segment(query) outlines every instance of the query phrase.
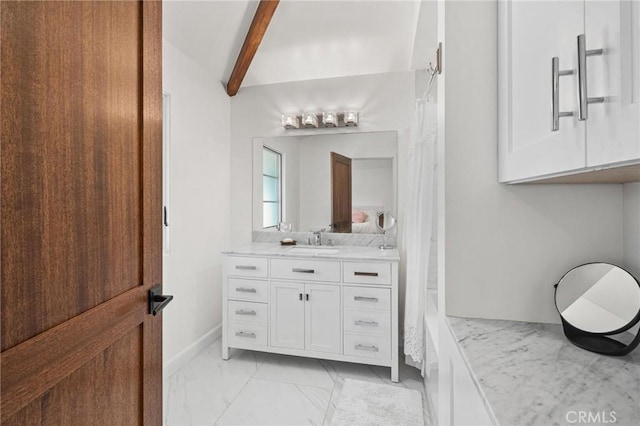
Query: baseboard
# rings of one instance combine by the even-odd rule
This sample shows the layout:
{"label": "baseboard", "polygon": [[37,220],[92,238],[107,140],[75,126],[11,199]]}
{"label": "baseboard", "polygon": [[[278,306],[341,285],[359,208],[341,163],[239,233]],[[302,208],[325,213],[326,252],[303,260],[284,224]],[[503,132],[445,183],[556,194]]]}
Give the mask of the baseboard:
{"label": "baseboard", "polygon": [[164,362],[163,371],[164,381],[171,376],[181,368],[190,362],[194,358],[202,352],[218,339],[221,338],[222,332],[222,325],[220,324],[205,334],[200,338],[179,353],[170,360]]}

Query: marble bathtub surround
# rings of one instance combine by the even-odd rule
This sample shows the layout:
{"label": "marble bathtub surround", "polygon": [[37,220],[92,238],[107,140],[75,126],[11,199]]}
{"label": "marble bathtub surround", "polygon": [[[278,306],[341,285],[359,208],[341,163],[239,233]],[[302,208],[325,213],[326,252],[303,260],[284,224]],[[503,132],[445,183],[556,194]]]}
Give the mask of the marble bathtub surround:
{"label": "marble bathtub surround", "polygon": [[619,425],[637,426],[640,422],[640,351],[635,351],[623,357],[610,357],[586,351],[571,344],[564,336],[560,325],[494,320],[470,319],[448,317],[449,325],[462,350],[463,356],[500,425],[564,425],[573,423],[582,412],[601,419],[599,424],[612,423]]}
{"label": "marble bathtub surround", "polygon": [[[339,245],[377,247],[382,244],[389,244],[397,246],[395,233],[386,235],[380,234],[355,234],[322,232],[322,244],[327,245],[330,239],[333,245]],[[311,232],[285,232],[263,231],[252,231],[252,242],[277,243],[286,238],[292,238],[302,245],[306,245],[309,239],[314,242],[314,234]]]}
{"label": "marble bathtub surround", "polygon": [[[400,383],[392,383],[388,376],[388,368],[242,350],[234,350],[228,362],[221,359],[221,341],[219,340],[164,382],[164,425],[328,425],[341,398],[341,392],[346,378],[403,389],[411,389],[421,393],[423,407],[427,407],[423,384],[419,371],[400,363]],[[426,425],[431,424],[428,411],[423,412]]]}

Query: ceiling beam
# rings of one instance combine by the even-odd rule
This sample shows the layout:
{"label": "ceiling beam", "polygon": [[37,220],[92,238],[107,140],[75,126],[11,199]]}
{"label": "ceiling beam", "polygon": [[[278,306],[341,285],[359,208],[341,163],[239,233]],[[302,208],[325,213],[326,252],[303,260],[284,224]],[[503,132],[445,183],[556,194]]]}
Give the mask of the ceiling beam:
{"label": "ceiling beam", "polygon": [[235,96],[239,89],[249,67],[266,31],[273,15],[279,3],[279,0],[261,0],[258,6],[243,44],[226,87],[227,93],[230,97]]}

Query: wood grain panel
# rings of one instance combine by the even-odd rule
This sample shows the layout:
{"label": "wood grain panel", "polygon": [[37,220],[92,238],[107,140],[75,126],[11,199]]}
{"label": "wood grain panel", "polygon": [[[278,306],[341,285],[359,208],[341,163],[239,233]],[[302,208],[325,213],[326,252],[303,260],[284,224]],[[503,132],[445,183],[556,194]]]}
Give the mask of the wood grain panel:
{"label": "wood grain panel", "polygon": [[[143,254],[144,284],[146,289],[162,282],[162,225],[161,221],[162,203],[162,47],[162,7],[159,1],[144,1],[143,6],[143,63],[145,72],[142,86],[143,98],[141,115],[143,125],[142,132],[143,155],[142,160],[143,182],[143,236],[144,250]],[[162,316],[145,321],[144,334],[145,342],[150,342],[145,346],[143,387],[144,423],[151,425],[162,425],[162,409],[158,409],[158,401],[162,401]]]}
{"label": "wood grain panel", "polygon": [[[36,424],[57,425],[130,425],[143,423],[141,406],[142,382],[142,326],[134,328],[81,367],[13,416],[6,419],[5,424]],[[93,392],[77,392],[78,388],[98,389],[102,397],[95,400]]]}
{"label": "wood grain panel", "polygon": [[148,289],[161,282],[162,260],[162,184],[161,1],[37,2],[0,2],[1,144],[0,148],[1,198],[1,289],[2,389],[0,418],[4,424],[158,424],[162,423],[162,320],[148,314]]}
{"label": "wood grain panel", "polygon": [[139,116],[141,101],[140,81],[136,76],[141,70],[140,3],[130,2],[2,2],[1,93],[3,104],[1,119],[2,221],[2,311],[8,311],[1,324],[2,350],[9,348],[142,283],[141,177],[140,172],[141,153]]}
{"label": "wood grain panel", "polygon": [[351,159],[331,151],[330,157],[331,161],[332,209],[332,220],[333,228],[332,232],[343,233],[352,233],[352,182]]}
{"label": "wood grain panel", "polygon": [[83,365],[87,357],[93,357],[118,340],[122,335],[141,323],[146,313],[141,307],[146,305],[147,295],[145,290],[139,287],[115,298],[84,314],[72,319],[2,353],[1,358],[2,371],[1,384],[2,392],[0,401],[2,421],[20,409]]}
{"label": "wood grain panel", "polygon": [[229,79],[227,86],[227,94],[231,97],[236,95],[239,89],[265,33],[279,3],[279,0],[261,0],[256,10],[251,24]]}

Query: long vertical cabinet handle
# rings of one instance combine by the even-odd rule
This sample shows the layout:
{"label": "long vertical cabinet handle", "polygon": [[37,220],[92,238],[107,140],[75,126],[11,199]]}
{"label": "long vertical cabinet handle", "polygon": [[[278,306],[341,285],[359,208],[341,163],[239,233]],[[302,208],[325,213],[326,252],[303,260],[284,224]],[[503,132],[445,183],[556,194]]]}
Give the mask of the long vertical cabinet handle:
{"label": "long vertical cabinet handle", "polygon": [[568,117],[573,116],[573,112],[559,112],[559,99],[560,95],[559,88],[559,81],[561,76],[568,76],[573,74],[574,70],[559,70],[559,57],[553,57],[552,60],[552,122],[551,131],[559,131],[560,117]]}
{"label": "long vertical cabinet handle", "polygon": [[579,108],[579,120],[583,121],[588,119],[588,104],[595,103],[604,103],[604,97],[588,98],[587,75],[587,65],[586,60],[588,56],[597,56],[603,54],[603,49],[599,49],[587,50],[585,34],[581,34],[577,36],[578,58],[578,86]]}

